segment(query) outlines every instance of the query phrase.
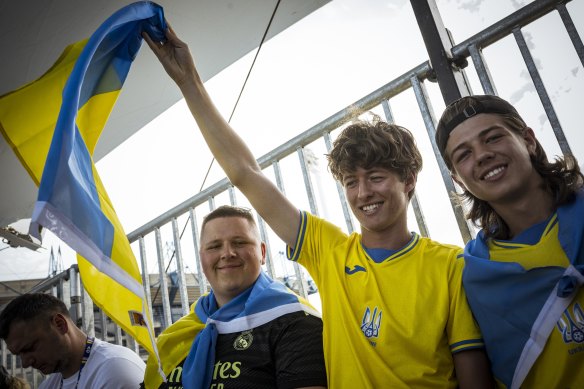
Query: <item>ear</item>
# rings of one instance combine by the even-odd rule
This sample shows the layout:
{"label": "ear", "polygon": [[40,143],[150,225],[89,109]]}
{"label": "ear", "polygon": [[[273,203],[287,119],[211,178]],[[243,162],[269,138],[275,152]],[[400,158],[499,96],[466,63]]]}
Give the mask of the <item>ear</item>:
{"label": "ear", "polygon": [[533,155],[535,152],[537,144],[537,142],[533,129],[529,127],[526,127],[523,132],[523,133],[522,137],[526,144],[527,149],[530,155]]}
{"label": "ear", "polygon": [[60,313],[56,313],[58,314],[54,314],[51,320],[52,325],[62,334],[66,334],[69,330],[69,323],[66,317]]}
{"label": "ear", "polygon": [[406,193],[410,194],[415,188],[417,181],[417,175],[414,173],[407,177],[405,181],[404,181]]}
{"label": "ear", "polygon": [[266,244],[263,242],[262,241],[260,246],[261,248],[261,254],[262,256],[261,261],[261,265],[264,265],[266,262]]}
{"label": "ear", "polygon": [[463,190],[467,190],[465,186],[456,173],[452,173],[451,171],[451,177],[456,184],[460,186]]}

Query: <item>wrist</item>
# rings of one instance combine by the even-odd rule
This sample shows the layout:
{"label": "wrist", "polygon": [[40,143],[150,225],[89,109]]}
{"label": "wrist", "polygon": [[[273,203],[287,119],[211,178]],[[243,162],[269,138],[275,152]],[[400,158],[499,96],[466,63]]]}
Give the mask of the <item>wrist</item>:
{"label": "wrist", "polygon": [[185,77],[181,82],[177,82],[177,84],[182,93],[185,97],[189,96],[194,97],[200,97],[206,94],[203,82],[202,82],[198,76],[192,76],[188,77]]}

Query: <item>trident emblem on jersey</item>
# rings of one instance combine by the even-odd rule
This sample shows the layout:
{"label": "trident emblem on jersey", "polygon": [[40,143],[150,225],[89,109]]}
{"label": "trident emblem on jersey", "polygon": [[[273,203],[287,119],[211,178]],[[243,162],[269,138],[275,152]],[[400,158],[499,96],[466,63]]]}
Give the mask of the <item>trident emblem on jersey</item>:
{"label": "trident emblem on jersey", "polygon": [[382,318],[382,311],[375,307],[372,314],[369,307],[367,307],[362,320],[361,329],[367,338],[379,337],[379,330]]}
{"label": "trident emblem on jersey", "polygon": [[558,330],[562,333],[562,336],[565,343],[575,342],[578,343],[584,343],[584,312],[578,303],[575,303],[572,312],[570,312],[569,308],[565,310],[564,315],[557,323]]}

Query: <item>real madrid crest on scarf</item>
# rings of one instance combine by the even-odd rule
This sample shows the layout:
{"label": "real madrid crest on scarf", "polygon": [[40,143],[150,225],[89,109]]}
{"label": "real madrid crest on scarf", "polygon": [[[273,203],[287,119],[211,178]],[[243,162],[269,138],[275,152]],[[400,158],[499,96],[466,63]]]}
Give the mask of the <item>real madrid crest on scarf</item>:
{"label": "real madrid crest on scarf", "polygon": [[247,331],[243,331],[235,340],[233,344],[235,350],[241,351],[245,350],[250,347],[253,341],[252,329]]}

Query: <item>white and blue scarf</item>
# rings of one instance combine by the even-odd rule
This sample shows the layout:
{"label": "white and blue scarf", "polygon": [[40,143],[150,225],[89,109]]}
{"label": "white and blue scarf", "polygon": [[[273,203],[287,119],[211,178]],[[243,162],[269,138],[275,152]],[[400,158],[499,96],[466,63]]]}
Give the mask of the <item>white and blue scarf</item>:
{"label": "white and blue scarf", "polygon": [[303,299],[292,292],[282,284],[273,280],[261,272],[254,285],[223,306],[218,309],[214,292],[202,297],[197,301],[194,312],[198,318],[206,326],[197,335],[183,366],[182,380],[184,389],[206,389],[210,387],[215,359],[215,348],[218,335],[245,331],[258,327],[286,314],[301,311],[320,317],[320,313],[313,308]]}

